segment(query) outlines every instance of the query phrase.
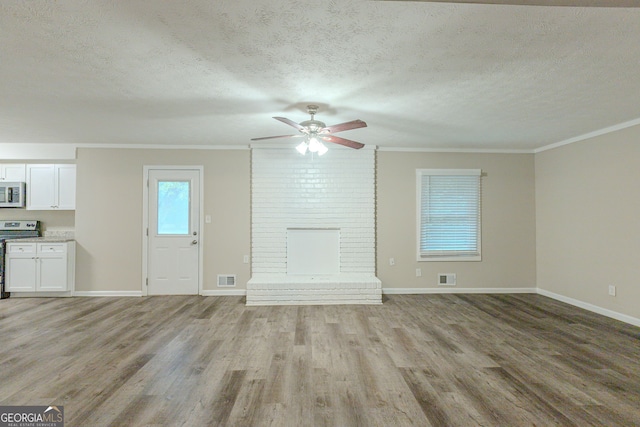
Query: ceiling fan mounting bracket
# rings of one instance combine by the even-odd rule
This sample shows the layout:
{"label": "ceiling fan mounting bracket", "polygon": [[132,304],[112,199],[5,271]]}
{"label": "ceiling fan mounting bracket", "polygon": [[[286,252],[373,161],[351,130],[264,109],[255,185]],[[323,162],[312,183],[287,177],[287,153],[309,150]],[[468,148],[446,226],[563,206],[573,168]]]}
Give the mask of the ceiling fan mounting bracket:
{"label": "ceiling fan mounting bracket", "polygon": [[311,104],[312,105],[307,105],[307,110],[311,117],[311,119],[306,121],[301,122],[300,125],[306,128],[307,132],[306,133],[313,135],[317,134],[320,130],[326,128],[326,124],[321,121],[315,120],[314,117],[318,110],[320,106]]}
{"label": "ceiling fan mounting bracket", "polygon": [[312,117],[312,121],[313,119],[313,117],[317,112],[320,106],[312,104],[311,105],[307,105],[307,110],[309,115],[310,114]]}

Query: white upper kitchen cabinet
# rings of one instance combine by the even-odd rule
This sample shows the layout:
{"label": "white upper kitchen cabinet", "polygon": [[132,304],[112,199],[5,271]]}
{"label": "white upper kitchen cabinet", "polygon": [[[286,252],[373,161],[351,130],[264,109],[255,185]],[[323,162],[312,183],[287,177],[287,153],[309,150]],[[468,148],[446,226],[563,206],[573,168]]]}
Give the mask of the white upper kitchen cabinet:
{"label": "white upper kitchen cabinet", "polygon": [[62,164],[56,166],[55,174],[57,187],[57,194],[58,198],[57,205],[57,209],[68,210],[75,210],[76,206],[76,164]]}
{"label": "white upper kitchen cabinet", "polygon": [[26,182],[26,164],[13,164],[9,163],[7,164],[0,164],[0,181],[11,182]]}
{"label": "white upper kitchen cabinet", "polygon": [[76,164],[28,164],[26,168],[27,174],[27,210],[75,210],[76,192]]}

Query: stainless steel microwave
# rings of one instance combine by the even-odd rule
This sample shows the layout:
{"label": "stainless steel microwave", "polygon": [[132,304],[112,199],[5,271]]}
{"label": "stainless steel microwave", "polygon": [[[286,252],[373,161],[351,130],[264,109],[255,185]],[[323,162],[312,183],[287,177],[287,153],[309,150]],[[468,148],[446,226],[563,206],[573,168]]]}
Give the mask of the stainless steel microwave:
{"label": "stainless steel microwave", "polygon": [[18,208],[25,207],[26,195],[24,182],[0,182],[0,208],[14,207]]}

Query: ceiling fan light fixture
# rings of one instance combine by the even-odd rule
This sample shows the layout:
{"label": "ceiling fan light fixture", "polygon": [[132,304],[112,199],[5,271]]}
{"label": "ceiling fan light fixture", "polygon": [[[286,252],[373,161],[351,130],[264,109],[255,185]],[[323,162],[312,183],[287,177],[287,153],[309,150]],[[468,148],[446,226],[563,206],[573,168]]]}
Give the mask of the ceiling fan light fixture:
{"label": "ceiling fan light fixture", "polygon": [[321,143],[314,137],[310,137],[308,143],[308,148],[310,152],[314,153],[319,151],[319,148]]}
{"label": "ceiling fan light fixture", "polygon": [[318,153],[320,156],[324,154],[328,151],[328,148],[320,141],[315,137],[313,136],[309,138],[308,145],[308,150],[312,153]]}
{"label": "ceiling fan light fixture", "polygon": [[318,155],[321,156],[325,154],[328,150],[328,149],[323,143],[319,142],[318,141],[319,146],[318,151]]}
{"label": "ceiling fan light fixture", "polygon": [[308,147],[308,145],[306,141],[302,141],[298,146],[297,144],[296,149],[301,155],[305,155],[307,151]]}

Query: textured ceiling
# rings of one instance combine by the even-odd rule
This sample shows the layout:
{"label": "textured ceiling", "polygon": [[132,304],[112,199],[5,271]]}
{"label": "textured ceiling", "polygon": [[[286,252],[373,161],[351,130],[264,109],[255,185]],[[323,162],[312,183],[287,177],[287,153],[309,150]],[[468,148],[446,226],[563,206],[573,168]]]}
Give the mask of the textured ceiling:
{"label": "textured ceiling", "polygon": [[305,1],[299,0],[101,0],[15,1],[0,1],[0,143],[144,144],[163,145],[248,145],[252,137],[286,134],[292,129],[270,117],[283,116],[298,122],[308,119],[305,105],[312,102],[321,106],[317,118],[330,125],[358,118],[367,122],[369,127],[339,134],[343,137],[382,147],[500,150],[530,150],[640,118],[640,8],[580,8],[354,0]]}

